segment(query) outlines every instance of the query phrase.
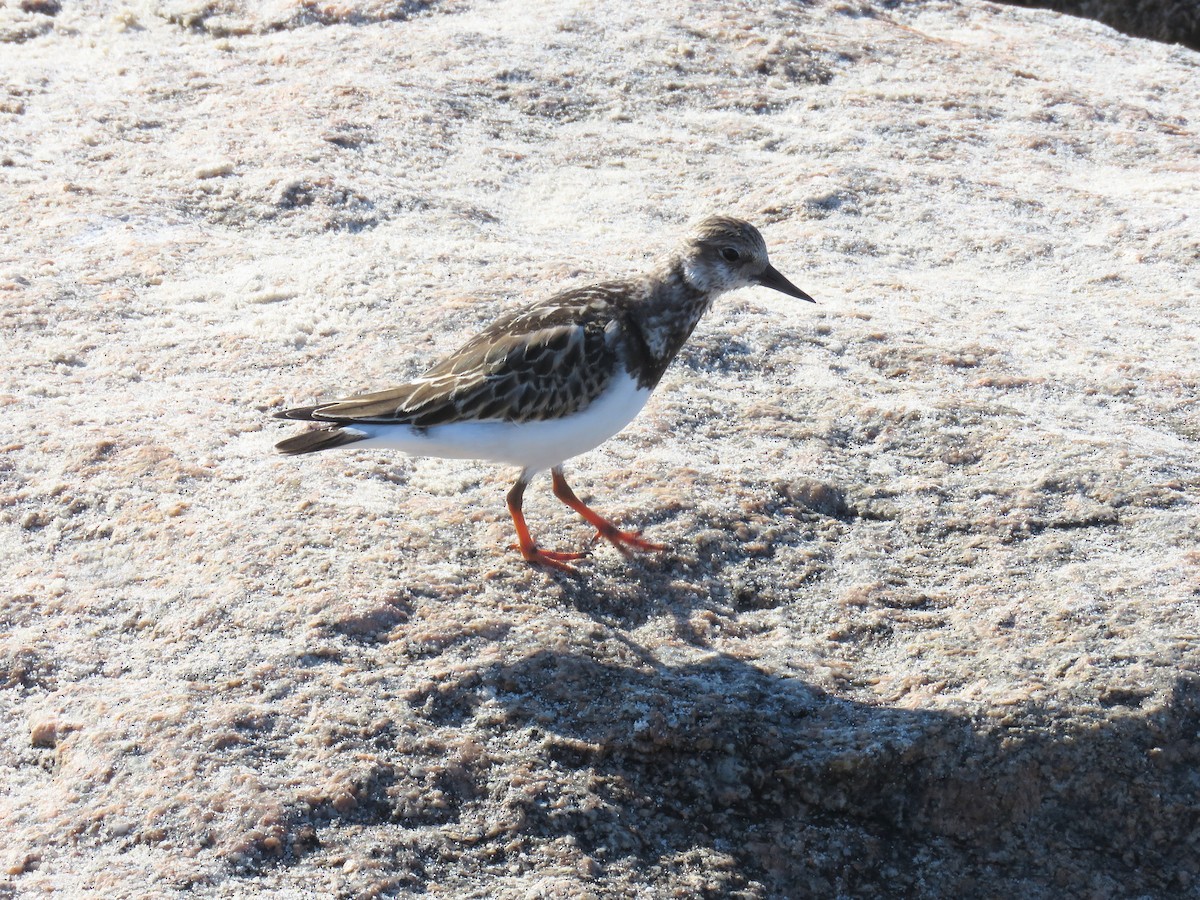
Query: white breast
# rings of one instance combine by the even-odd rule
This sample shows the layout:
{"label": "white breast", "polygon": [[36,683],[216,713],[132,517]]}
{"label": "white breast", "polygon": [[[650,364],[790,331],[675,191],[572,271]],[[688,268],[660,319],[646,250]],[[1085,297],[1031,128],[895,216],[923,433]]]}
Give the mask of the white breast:
{"label": "white breast", "polygon": [[650,389],[639,387],[633,378],[622,370],[596,399],[583,410],[561,419],[514,423],[499,421],[464,422],[418,429],[405,425],[355,425],[348,429],[369,435],[369,439],[350,445],[354,448],[387,448],[400,450],[411,455],[484,460],[515,465],[535,471],[549,468],[595,447],[617,433],[637,415],[651,393]]}

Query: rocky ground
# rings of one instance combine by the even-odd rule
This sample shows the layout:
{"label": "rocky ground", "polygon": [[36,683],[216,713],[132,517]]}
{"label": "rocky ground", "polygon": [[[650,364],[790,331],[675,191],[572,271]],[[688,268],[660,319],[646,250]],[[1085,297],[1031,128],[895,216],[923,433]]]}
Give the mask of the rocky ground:
{"label": "rocky ground", "polygon": [[[302,2],[10,2],[0,5],[0,398],[7,426],[0,451],[0,896],[405,897],[1200,896],[1200,225],[1200,53],[1120,35],[1095,22],[979,2]],[[510,305],[642,268],[702,215],[739,214],[761,226],[777,268],[820,301],[815,308],[757,288],[727,296],[702,324],[640,418],[616,439],[568,465],[578,492],[671,551],[632,560],[599,546],[577,580],[529,569],[515,553],[503,499],[515,473],[477,464],[352,451],[284,460],[270,447],[294,429],[269,417],[284,406],[387,385],[416,372]],[[589,530],[537,481],[526,503],[534,533],[558,549],[584,547]]]}

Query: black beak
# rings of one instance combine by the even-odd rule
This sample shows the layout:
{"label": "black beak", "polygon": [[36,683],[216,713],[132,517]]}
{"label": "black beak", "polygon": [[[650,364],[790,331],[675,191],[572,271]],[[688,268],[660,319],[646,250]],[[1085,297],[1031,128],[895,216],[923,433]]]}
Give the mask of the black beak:
{"label": "black beak", "polygon": [[791,283],[772,266],[768,264],[757,280],[758,284],[783,293],[796,298],[815,303],[814,299]]}

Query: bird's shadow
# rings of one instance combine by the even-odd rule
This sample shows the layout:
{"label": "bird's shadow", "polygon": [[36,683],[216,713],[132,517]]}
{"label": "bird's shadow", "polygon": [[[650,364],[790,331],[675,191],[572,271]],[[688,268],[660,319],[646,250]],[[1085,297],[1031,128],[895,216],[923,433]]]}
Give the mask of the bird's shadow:
{"label": "bird's shadow", "polygon": [[[771,604],[763,588],[770,579],[770,566],[757,567],[754,563],[765,555],[762,543],[741,541],[734,535],[745,522],[740,516],[709,516],[696,519],[690,530],[710,537],[699,541],[682,538],[662,552],[628,552],[621,555],[605,546],[595,546],[591,557],[579,563],[577,575],[550,574],[555,600],[613,628],[635,628],[666,612],[675,619],[675,637],[689,644],[703,645],[704,637],[696,633],[690,617],[696,610],[713,610],[722,615]],[[785,547],[812,542],[812,524],[825,514],[806,510],[802,520],[793,520],[791,530],[782,530],[767,555]],[[823,567],[814,567],[813,581],[822,577]]]}
{"label": "bird's shadow", "polygon": [[[588,568],[581,567],[577,576],[555,576],[556,602],[572,608],[605,625],[615,628],[637,627],[668,611],[675,618],[675,635],[691,645],[701,641],[689,623],[692,610],[717,604],[728,591],[722,577],[725,561],[715,557],[705,569],[699,569],[694,558],[669,549],[655,554],[631,554],[615,561],[601,560]],[[699,573],[703,584],[700,588],[688,577]]]}

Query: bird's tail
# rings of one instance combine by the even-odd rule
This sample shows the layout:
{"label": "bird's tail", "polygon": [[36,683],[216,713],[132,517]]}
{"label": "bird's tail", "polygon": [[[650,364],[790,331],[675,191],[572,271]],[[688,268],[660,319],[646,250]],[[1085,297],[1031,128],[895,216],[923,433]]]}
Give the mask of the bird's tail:
{"label": "bird's tail", "polygon": [[283,455],[298,455],[340,447],[366,439],[368,435],[355,431],[335,427],[310,430],[290,437],[276,444],[275,449]]}

